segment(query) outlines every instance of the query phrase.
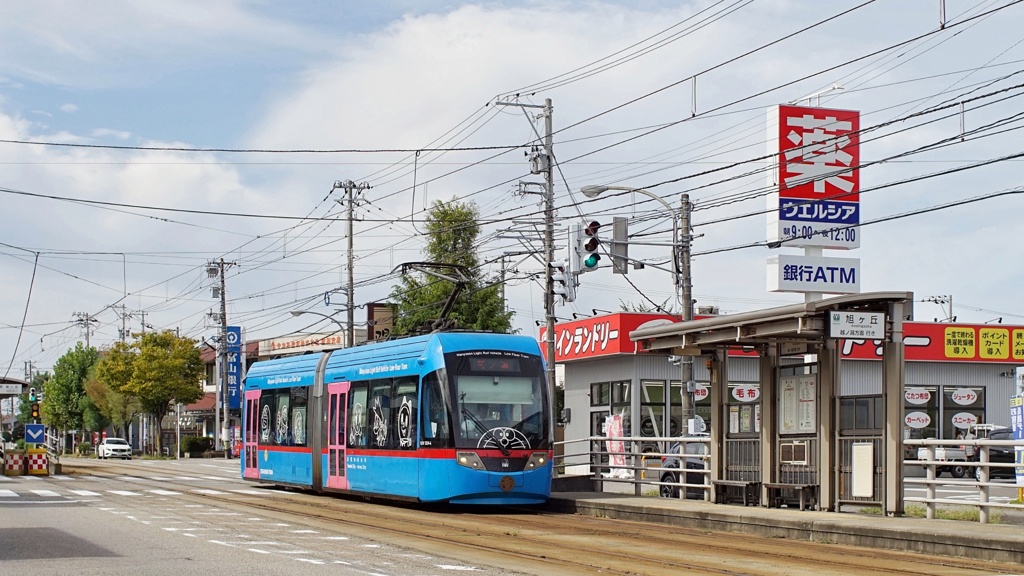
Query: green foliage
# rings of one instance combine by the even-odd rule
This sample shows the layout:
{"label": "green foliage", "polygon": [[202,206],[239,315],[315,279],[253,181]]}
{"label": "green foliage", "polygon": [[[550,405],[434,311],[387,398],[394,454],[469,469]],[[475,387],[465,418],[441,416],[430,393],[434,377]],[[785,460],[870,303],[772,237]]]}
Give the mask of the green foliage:
{"label": "green foliage", "polygon": [[92,453],[93,447],[92,442],[85,441],[78,444],[76,448],[76,452],[80,455],[88,455]]}
{"label": "green foliage", "polygon": [[118,436],[124,437],[128,426],[136,416],[143,411],[139,397],[128,389],[134,373],[134,362],[136,354],[132,344],[118,342],[104,352],[95,369],[95,377],[86,382],[86,393],[99,412],[108,420]]}
{"label": "green foliage", "polygon": [[[125,388],[126,391],[137,396],[143,409],[154,416],[155,422],[162,422],[172,403],[190,404],[203,397],[201,382],[205,374],[205,368],[194,340],[179,337],[171,330],[139,334],[134,345],[138,352],[132,363],[132,376]],[[156,434],[157,452],[161,453],[160,434]]]}
{"label": "green foliage", "polygon": [[27,444],[24,438],[19,438],[15,443],[15,449],[18,450],[25,450],[27,446]]}
{"label": "green foliage", "polygon": [[78,342],[75,348],[67,352],[59,358],[54,366],[52,378],[44,385],[44,400],[41,404],[41,419],[46,424],[60,430],[82,429],[83,425],[82,401],[85,397],[84,384],[98,359],[98,351],[94,348],[84,346],[82,342]]}
{"label": "green foliage", "polygon": [[186,436],[181,439],[181,453],[200,454],[207,451],[213,450],[214,446],[214,438],[210,437],[206,437]]}
{"label": "green foliage", "polygon": [[[427,243],[424,249],[424,257],[430,262],[464,266],[469,272],[465,288],[459,296],[449,316],[459,329],[505,332],[510,331],[513,312],[506,311],[498,286],[487,286],[478,267],[478,259],[475,249],[480,230],[478,210],[474,203],[462,203],[455,199],[446,203],[435,200],[426,218]],[[398,336],[419,332],[439,316],[443,306],[455,287],[452,282],[421,273],[417,275],[406,275],[392,288],[391,300],[397,307],[394,330]]]}

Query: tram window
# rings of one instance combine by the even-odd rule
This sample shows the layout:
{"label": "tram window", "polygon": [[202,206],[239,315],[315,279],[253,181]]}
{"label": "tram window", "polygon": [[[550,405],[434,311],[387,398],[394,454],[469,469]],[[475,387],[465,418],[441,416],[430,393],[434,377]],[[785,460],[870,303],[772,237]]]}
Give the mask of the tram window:
{"label": "tram window", "polygon": [[391,425],[392,391],[392,381],[389,379],[371,380],[370,385],[371,392],[370,397],[371,401],[369,417],[370,431],[370,446],[374,448],[383,449],[391,448],[395,445],[393,440],[394,432]]}
{"label": "tram window", "polygon": [[274,436],[276,444],[282,446],[289,446],[293,444],[293,438],[290,426],[290,396],[287,391],[276,393],[276,410],[274,416]]}
{"label": "tram window", "polygon": [[395,408],[393,429],[395,433],[397,448],[402,449],[416,449],[417,387],[416,377],[401,377],[395,379],[394,385],[393,398]]}
{"label": "tram window", "polygon": [[292,437],[293,445],[298,446],[305,446],[307,442],[307,404],[308,388],[304,387],[295,387],[290,390],[291,402],[291,411],[290,426]]}
{"label": "tram window", "polygon": [[425,376],[423,380],[422,401],[422,432],[423,444],[435,447],[446,446],[449,433],[449,427],[442,389],[442,377],[438,370]]}
{"label": "tram window", "polygon": [[367,427],[368,401],[368,382],[352,382],[349,394],[349,428],[347,432],[347,446],[355,448],[365,448],[368,443]]}
{"label": "tram window", "polygon": [[258,443],[264,445],[272,445],[276,444],[273,432],[273,418],[276,402],[276,393],[272,391],[264,391],[260,398],[259,417],[258,421],[259,431]]}

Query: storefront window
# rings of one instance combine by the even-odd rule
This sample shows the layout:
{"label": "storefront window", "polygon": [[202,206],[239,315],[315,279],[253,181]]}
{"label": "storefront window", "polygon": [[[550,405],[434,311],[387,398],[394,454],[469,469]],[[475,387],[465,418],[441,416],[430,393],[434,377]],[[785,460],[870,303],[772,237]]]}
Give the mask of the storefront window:
{"label": "storefront window", "polygon": [[939,403],[938,388],[934,386],[907,386],[905,390],[905,401],[904,418],[905,422],[904,435],[905,439],[914,439],[935,438],[939,437]]}
{"label": "storefront window", "polygon": [[610,402],[610,396],[611,384],[608,382],[603,382],[599,383],[591,383],[590,404],[592,406],[607,406]]}
{"label": "storefront window", "polygon": [[958,433],[965,433],[971,425],[985,422],[985,387],[943,387],[943,412],[942,425],[943,438],[950,439],[955,438]]}

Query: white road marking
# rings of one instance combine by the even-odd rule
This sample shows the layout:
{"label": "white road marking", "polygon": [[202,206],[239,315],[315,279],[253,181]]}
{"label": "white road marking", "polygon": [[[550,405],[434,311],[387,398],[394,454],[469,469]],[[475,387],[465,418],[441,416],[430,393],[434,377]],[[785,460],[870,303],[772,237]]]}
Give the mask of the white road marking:
{"label": "white road marking", "polygon": [[60,494],[51,490],[31,490],[32,492],[41,497],[60,497]]}
{"label": "white road marking", "polygon": [[155,489],[153,490],[149,490],[149,492],[158,495],[168,496],[175,495],[180,495],[183,493],[169,490]]}
{"label": "white road marking", "polygon": [[100,496],[100,494],[96,492],[87,490],[70,490],[70,492],[80,496],[86,496],[93,497]]}
{"label": "white road marking", "polygon": [[18,494],[11,490],[0,490],[0,497],[18,497]]}
{"label": "white road marking", "polygon": [[107,492],[112,494],[124,496],[139,496],[142,494],[138,492],[119,490],[107,490]]}

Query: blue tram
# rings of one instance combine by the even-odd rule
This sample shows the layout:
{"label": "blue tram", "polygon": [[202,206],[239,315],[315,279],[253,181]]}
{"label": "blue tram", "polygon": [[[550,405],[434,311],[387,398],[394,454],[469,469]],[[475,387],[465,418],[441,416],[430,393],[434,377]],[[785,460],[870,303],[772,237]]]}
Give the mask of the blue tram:
{"label": "blue tram", "polygon": [[454,332],[434,334],[259,362],[249,368],[244,385],[242,477],[253,481],[336,492],[422,501],[474,504],[532,504],[545,502],[551,493],[553,428],[551,400],[538,343],[530,337],[503,334]]}

